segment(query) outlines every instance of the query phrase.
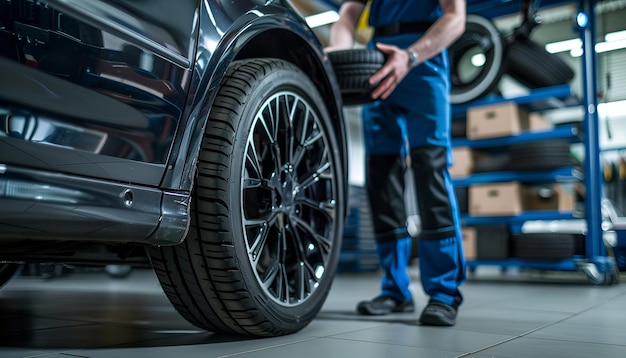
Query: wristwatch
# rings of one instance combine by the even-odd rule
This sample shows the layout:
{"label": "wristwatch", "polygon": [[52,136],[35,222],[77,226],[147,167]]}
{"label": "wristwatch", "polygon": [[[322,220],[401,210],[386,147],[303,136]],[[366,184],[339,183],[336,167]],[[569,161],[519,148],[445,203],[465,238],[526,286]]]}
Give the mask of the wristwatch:
{"label": "wristwatch", "polygon": [[416,52],[409,49],[407,49],[405,50],[409,57],[409,67],[412,68],[416,67],[419,63],[419,56]]}

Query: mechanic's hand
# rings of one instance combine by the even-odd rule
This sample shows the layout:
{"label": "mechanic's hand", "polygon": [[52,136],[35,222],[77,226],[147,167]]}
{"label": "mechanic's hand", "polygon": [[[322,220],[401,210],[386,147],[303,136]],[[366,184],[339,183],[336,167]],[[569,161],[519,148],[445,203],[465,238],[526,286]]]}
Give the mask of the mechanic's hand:
{"label": "mechanic's hand", "polygon": [[393,91],[401,80],[406,76],[410,69],[408,53],[396,46],[387,44],[377,43],[376,46],[378,50],[386,54],[388,58],[384,65],[373,75],[369,79],[369,83],[372,85],[380,81],[379,85],[375,88],[371,95],[373,99],[386,99]]}

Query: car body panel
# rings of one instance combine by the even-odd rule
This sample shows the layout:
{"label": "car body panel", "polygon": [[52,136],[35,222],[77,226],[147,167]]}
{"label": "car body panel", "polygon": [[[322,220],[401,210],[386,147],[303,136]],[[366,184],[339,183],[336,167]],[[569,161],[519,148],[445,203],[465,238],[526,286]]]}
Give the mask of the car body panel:
{"label": "car body panel", "polygon": [[[14,15],[2,32],[4,57],[0,63],[0,75],[11,80],[0,83],[0,99],[6,123],[0,129],[6,133],[9,145],[25,154],[17,163],[29,167],[112,180],[118,180],[156,186],[160,181],[178,122],[181,118],[189,83],[191,58],[195,42],[187,41],[186,48],[173,44],[175,36],[165,31],[166,27],[147,21],[130,21],[148,17],[130,13],[120,5],[116,6],[100,1],[87,2],[54,0],[45,4],[33,1],[14,1],[4,5],[3,16]],[[12,163],[11,151],[1,150],[0,163]],[[194,25],[183,38],[196,38],[197,19]],[[187,10],[192,13],[184,17],[197,18],[198,7]],[[102,168],[110,162],[122,170]],[[192,2],[197,6],[197,1],[184,0],[179,5]],[[11,139],[30,143],[21,146]],[[57,163],[53,158],[62,158],[62,163]]]}
{"label": "car body panel", "polygon": [[234,59],[258,56],[279,57],[298,64],[314,81],[324,97],[344,150],[346,145],[340,97],[332,72],[313,33],[284,1],[148,1],[10,0],[0,4],[0,161],[0,242],[12,242],[25,239],[168,245],[181,243],[187,230],[189,199],[194,180],[197,157],[209,111],[226,68]]}

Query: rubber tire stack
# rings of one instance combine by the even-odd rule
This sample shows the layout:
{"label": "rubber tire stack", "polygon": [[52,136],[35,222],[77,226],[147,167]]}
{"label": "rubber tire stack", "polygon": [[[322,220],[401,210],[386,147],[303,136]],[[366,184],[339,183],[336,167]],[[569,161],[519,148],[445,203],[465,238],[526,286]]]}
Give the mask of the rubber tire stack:
{"label": "rubber tire stack", "polygon": [[369,79],[384,63],[386,59],[384,55],[380,51],[369,49],[349,49],[330,52],[327,54],[332,65],[340,88],[343,101],[346,106],[366,104],[372,102],[371,92],[379,83],[370,84]]}
{"label": "rubber tire stack", "polygon": [[[531,89],[548,87],[567,84],[573,79],[574,73],[567,63],[557,56],[546,51],[542,45],[533,41],[527,36],[511,36],[505,37],[495,26],[491,20],[477,15],[472,14],[467,16],[465,32],[448,48],[451,70],[451,104],[460,104],[473,101],[494,92],[500,80],[505,73],[523,85]],[[475,75],[469,78],[462,78],[461,73],[468,73],[465,64],[478,54],[482,54],[484,61]]]}
{"label": "rubber tire stack", "polygon": [[570,151],[570,141],[567,139],[553,139],[551,140],[544,140],[514,144],[509,147],[509,152],[510,162],[509,166],[511,170],[516,171],[549,170],[571,165],[574,164]]}

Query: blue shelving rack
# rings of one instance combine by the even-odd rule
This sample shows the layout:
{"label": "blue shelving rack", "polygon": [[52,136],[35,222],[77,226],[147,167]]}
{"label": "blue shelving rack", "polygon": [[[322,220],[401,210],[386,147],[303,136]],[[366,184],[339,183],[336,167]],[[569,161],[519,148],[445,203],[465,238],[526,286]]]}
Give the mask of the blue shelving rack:
{"label": "blue shelving rack", "polygon": [[[583,270],[592,284],[608,284],[616,282],[617,267],[614,259],[609,256],[603,242],[602,215],[602,170],[600,161],[599,128],[597,108],[598,102],[597,60],[595,50],[596,37],[595,18],[595,0],[578,0],[579,13],[587,16],[590,22],[579,30],[583,46],[581,61],[583,74],[581,98],[575,98],[569,85],[534,90],[527,95],[515,98],[478,100],[468,104],[454,106],[452,111],[453,117],[463,114],[469,106],[492,104],[498,101],[512,101],[525,106],[532,111],[538,111],[578,105],[583,107],[582,129],[575,126],[565,126],[551,132],[517,136],[504,139],[491,139],[474,142],[458,138],[453,141],[454,146],[468,145],[475,148],[505,145],[530,140],[557,138],[569,138],[583,142],[585,159],[583,169],[583,181],[585,189],[585,208],[584,219],[587,225],[587,231],[585,243],[585,255],[556,262],[542,262],[516,259],[475,261],[469,263],[470,268],[480,265],[496,265],[504,267],[510,266],[551,270]],[[520,12],[522,0],[467,0],[467,12],[490,18],[495,18]],[[575,218],[573,214],[540,212],[542,213],[527,213],[513,217],[491,217],[475,218],[463,215],[462,220],[467,224],[500,223],[506,219],[514,225],[521,225],[528,220],[565,220]],[[508,179],[513,175],[536,175],[535,179],[558,180],[579,179],[581,174],[571,168],[565,168],[553,173],[496,173],[491,176],[478,176],[473,180],[485,182]],[[576,0],[534,0],[535,8],[548,8],[552,6],[576,3]],[[454,184],[467,185],[470,179],[459,179]],[[337,3],[330,0],[322,0],[332,7],[338,8]]]}
{"label": "blue shelving rack", "polygon": [[[464,139],[455,139],[452,145],[479,148],[499,147],[530,140],[561,138],[570,138],[574,141],[579,140],[583,143],[585,159],[582,173],[572,168],[563,168],[549,173],[493,173],[473,175],[469,177],[455,180],[455,186],[466,186],[473,183],[498,182],[515,180],[528,181],[552,181],[583,180],[585,190],[584,211],[583,217],[586,222],[585,255],[572,257],[566,260],[543,262],[513,258],[500,260],[474,260],[468,263],[471,269],[481,265],[496,265],[505,268],[510,266],[548,270],[583,270],[593,284],[615,284],[617,268],[614,259],[609,256],[603,242],[602,215],[602,172],[600,160],[597,85],[597,62],[595,50],[595,0],[578,0],[579,14],[587,15],[588,23],[578,29],[583,44],[582,69],[582,91],[580,100],[573,95],[570,86],[560,86],[530,91],[528,95],[515,98],[489,98],[453,107],[453,116],[460,116],[471,106],[494,104],[500,101],[513,101],[535,111],[578,105],[582,106],[584,115],[581,128],[575,125],[561,126],[554,131],[475,141]],[[505,222],[518,229],[528,220],[567,220],[576,218],[574,213],[540,212],[528,213],[510,217],[477,217],[463,216],[462,221],[467,225],[495,224]],[[468,0],[468,12],[491,18],[519,13],[521,1],[503,0]],[[574,1],[554,0],[534,1],[537,8],[571,3]]]}

